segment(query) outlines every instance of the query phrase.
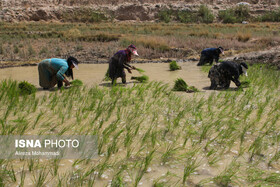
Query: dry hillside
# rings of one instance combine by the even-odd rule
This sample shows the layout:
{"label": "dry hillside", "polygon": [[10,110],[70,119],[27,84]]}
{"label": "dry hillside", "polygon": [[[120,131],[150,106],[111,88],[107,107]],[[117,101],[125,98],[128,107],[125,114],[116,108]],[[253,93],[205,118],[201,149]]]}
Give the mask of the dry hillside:
{"label": "dry hillside", "polygon": [[240,2],[246,2],[250,3],[250,9],[252,14],[259,14],[278,8],[280,3],[280,0],[249,0],[245,1],[235,0],[202,0],[198,1],[194,0],[187,0],[183,1],[173,0],[0,0],[0,21],[36,21],[43,20],[47,21],[52,20],[56,20],[60,21],[65,14],[71,12],[83,9],[88,9],[101,12],[108,16],[109,15],[116,20],[127,20],[150,21],[156,19],[157,12],[165,8],[184,10],[188,9],[194,11],[202,4],[206,4],[216,13],[219,11],[235,5]]}

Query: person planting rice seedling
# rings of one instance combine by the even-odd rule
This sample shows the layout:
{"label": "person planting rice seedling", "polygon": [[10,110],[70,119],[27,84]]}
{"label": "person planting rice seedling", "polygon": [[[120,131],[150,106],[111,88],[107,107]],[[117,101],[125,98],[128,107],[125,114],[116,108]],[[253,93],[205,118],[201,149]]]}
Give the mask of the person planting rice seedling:
{"label": "person planting rice seedling", "polygon": [[43,89],[48,89],[53,88],[57,83],[58,88],[62,87],[64,81],[65,85],[65,86],[69,86],[70,82],[65,78],[64,73],[67,77],[71,77],[73,81],[73,68],[78,68],[78,63],[79,63],[77,59],[71,56],[66,60],[67,59],[62,59],[56,58],[46,59],[42,61],[38,64],[39,79],[39,83],[42,88],[43,86]]}
{"label": "person planting rice seedling", "polygon": [[126,74],[124,70],[126,68],[129,73],[133,73],[131,71],[132,69],[136,69],[135,67],[128,64],[131,60],[131,56],[134,55],[139,56],[137,52],[137,50],[135,46],[131,44],[125,50],[121,50],[114,54],[114,56],[110,59],[109,64],[109,76],[111,79],[113,84],[115,83],[117,78],[121,77],[122,79],[122,83],[126,84]]}
{"label": "person planting rice seedling", "polygon": [[199,64],[198,62],[197,66],[201,66],[207,64],[205,63],[209,63],[211,65],[213,64],[213,60],[215,60],[216,63],[218,63],[220,54],[224,54],[224,50],[223,47],[219,47],[217,48],[207,48],[202,51],[201,54]]}
{"label": "person planting rice seedling", "polygon": [[245,74],[246,77],[247,75],[247,71],[248,67],[246,63],[242,62],[243,63],[238,64],[232,61],[225,61],[213,66],[210,70],[208,76],[210,78],[211,84],[210,89],[215,89],[219,86],[225,89],[229,88],[231,80],[232,81],[236,84],[237,88],[238,87],[242,86],[241,85],[239,78],[240,75]]}

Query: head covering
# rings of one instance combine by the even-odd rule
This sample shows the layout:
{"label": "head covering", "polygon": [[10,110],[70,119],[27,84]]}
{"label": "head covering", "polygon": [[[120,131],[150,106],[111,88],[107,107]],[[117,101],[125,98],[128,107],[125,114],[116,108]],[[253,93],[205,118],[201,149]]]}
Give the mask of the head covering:
{"label": "head covering", "polygon": [[79,61],[75,58],[71,56],[70,57],[69,56],[67,60],[68,64],[69,65],[73,64],[76,69],[78,69],[78,67]]}
{"label": "head covering", "polygon": [[220,54],[221,52],[224,56],[224,51],[223,47],[222,48],[221,46],[217,48],[220,50]]}
{"label": "head covering", "polygon": [[139,56],[137,52],[137,50],[135,46],[135,45],[132,44],[128,46],[127,49],[128,51],[137,56]]}
{"label": "head covering", "polygon": [[73,75],[73,71],[70,67],[72,66],[70,65],[74,65],[74,67],[78,69],[78,65],[79,63],[77,59],[71,56],[69,56],[67,60],[68,68],[66,72],[65,71],[65,75],[69,77],[71,76],[72,79],[74,79]]}
{"label": "head covering", "polygon": [[248,67],[246,63],[242,62],[241,64],[240,62],[240,65],[242,69],[242,74],[243,72],[245,76],[248,76],[247,72],[248,68]]}

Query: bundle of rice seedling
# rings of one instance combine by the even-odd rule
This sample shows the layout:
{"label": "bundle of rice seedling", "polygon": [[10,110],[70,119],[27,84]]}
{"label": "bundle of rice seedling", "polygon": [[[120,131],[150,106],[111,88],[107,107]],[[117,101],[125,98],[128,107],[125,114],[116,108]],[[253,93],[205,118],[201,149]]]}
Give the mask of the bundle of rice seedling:
{"label": "bundle of rice seedling", "polygon": [[184,91],[189,93],[194,92],[198,92],[199,90],[193,86],[188,86],[186,82],[181,78],[178,78],[175,82],[175,84],[172,90],[175,91]]}
{"label": "bundle of rice seedling", "polygon": [[173,71],[181,69],[181,68],[177,63],[176,61],[172,61],[171,63],[170,61],[169,67],[171,71]]}
{"label": "bundle of rice seedling", "polygon": [[242,80],[241,85],[240,87],[245,88],[249,87],[250,83],[250,81],[243,81]]}
{"label": "bundle of rice seedling", "polygon": [[144,73],[145,71],[144,70],[139,68],[135,68],[135,70],[136,70],[140,73]]}
{"label": "bundle of rice seedling", "polygon": [[108,67],[106,74],[105,72],[105,76],[103,80],[106,81],[111,81],[111,78],[109,76],[109,69]]}
{"label": "bundle of rice seedling", "polygon": [[132,80],[136,80],[142,83],[148,82],[149,78],[148,76],[144,75],[143,76],[133,77],[131,77]]}
{"label": "bundle of rice seedling", "polygon": [[36,87],[32,84],[27,82],[28,81],[23,81],[21,82],[20,82],[18,86],[19,90],[19,93],[22,95],[29,95],[36,92],[37,91]]}
{"label": "bundle of rice seedling", "polygon": [[83,84],[83,82],[81,80],[77,79],[74,80],[69,83],[73,86],[82,86]]}

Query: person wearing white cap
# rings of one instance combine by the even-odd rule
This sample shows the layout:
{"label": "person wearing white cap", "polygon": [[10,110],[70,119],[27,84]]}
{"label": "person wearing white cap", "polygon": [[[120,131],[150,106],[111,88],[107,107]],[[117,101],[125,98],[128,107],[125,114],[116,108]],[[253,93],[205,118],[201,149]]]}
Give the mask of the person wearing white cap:
{"label": "person wearing white cap", "polygon": [[131,60],[131,56],[134,55],[139,56],[137,52],[137,50],[135,46],[131,44],[125,50],[121,50],[114,54],[114,56],[110,59],[109,64],[109,77],[111,78],[112,82],[113,85],[117,79],[117,78],[121,77],[122,79],[122,83],[126,84],[126,75],[124,69],[128,69],[127,70],[130,74],[132,69],[136,69],[135,67],[128,64]]}
{"label": "person wearing white cap", "polygon": [[48,89],[52,88],[57,84],[58,88],[60,88],[63,84],[64,81],[66,87],[70,85],[70,83],[64,75],[65,75],[72,78],[72,80],[74,79],[73,74],[73,68],[79,69],[78,68],[78,63],[79,63],[77,59],[71,56],[67,59],[68,60],[64,59],[56,58],[46,59],[42,61],[38,64],[39,80],[39,85],[44,89]]}
{"label": "person wearing white cap", "polygon": [[243,74],[248,77],[247,72],[248,67],[246,63],[242,62],[239,64],[232,61],[224,61],[220,63],[219,63],[216,65],[212,66],[212,67],[209,72],[208,77],[210,78],[211,84],[210,89],[215,89],[219,86],[225,89],[228,89],[230,85],[231,81],[233,81],[238,88],[241,84],[239,80],[239,76]]}

